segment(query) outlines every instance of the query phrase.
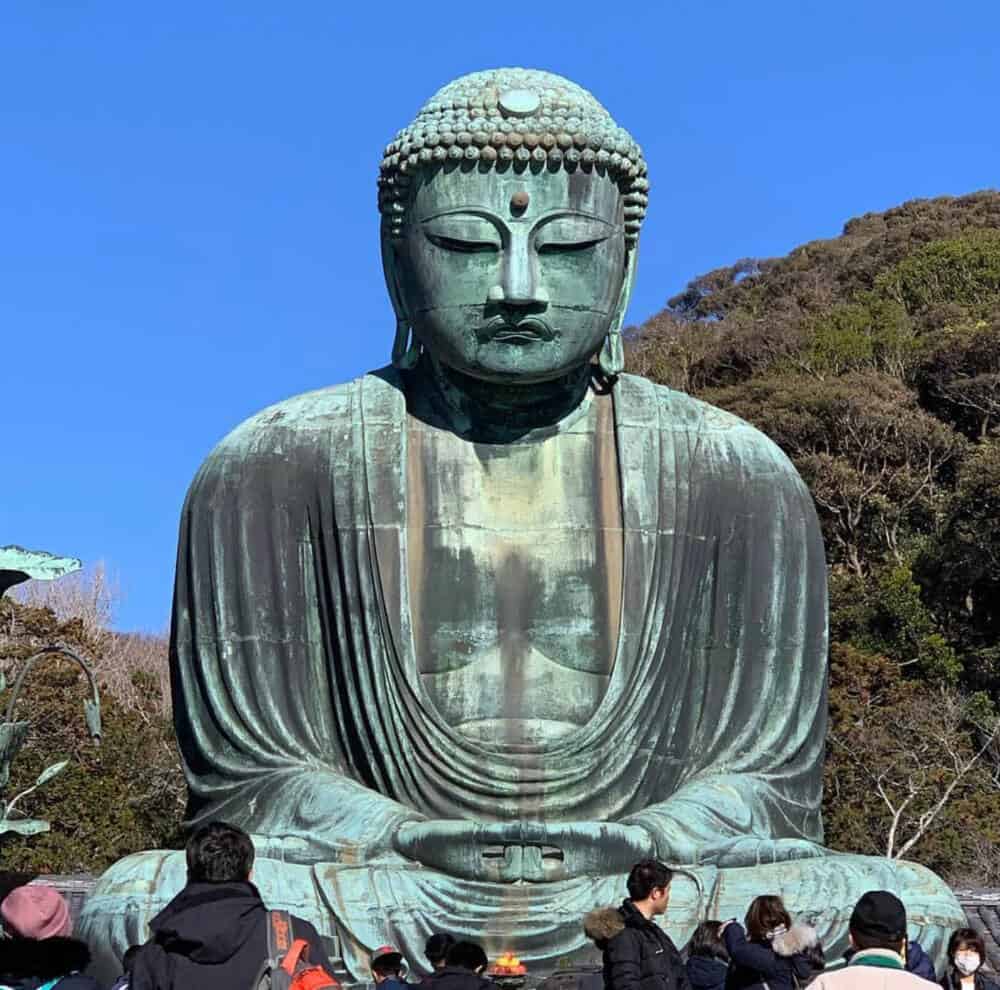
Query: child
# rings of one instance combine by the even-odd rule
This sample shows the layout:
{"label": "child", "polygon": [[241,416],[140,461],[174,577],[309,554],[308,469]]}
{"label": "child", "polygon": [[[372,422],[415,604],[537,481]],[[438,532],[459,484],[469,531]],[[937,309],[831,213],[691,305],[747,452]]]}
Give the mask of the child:
{"label": "child", "polygon": [[687,978],[692,990],[725,990],[726,980],[729,967],[729,955],[720,938],[722,923],[717,920],[708,920],[699,924],[692,937],[688,950],[688,959],[686,965]]}

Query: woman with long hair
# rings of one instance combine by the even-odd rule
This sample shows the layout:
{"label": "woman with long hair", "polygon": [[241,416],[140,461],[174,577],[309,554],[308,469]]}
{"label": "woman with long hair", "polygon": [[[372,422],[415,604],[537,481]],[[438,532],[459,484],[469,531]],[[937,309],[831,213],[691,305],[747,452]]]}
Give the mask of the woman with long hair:
{"label": "woman with long hair", "polygon": [[753,900],[745,918],[746,930],[735,920],[723,924],[722,939],[733,963],[727,983],[728,990],[794,990],[808,982],[814,974],[824,966],[823,952],[815,929],[806,924],[793,922],[780,897],[773,895],[762,895]]}

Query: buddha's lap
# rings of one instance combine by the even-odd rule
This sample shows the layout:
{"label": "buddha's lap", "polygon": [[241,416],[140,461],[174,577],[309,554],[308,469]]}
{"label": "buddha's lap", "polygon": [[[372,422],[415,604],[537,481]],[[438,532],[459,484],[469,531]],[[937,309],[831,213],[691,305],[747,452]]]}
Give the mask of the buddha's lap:
{"label": "buddha's lap", "polygon": [[[442,930],[483,942],[491,955],[512,947],[538,971],[553,968],[561,958],[586,956],[590,950],[580,923],[587,910],[622,900],[625,877],[582,878],[554,883],[512,885],[465,882],[397,859],[362,864],[322,863],[307,867],[260,857],[254,866],[254,880],[265,902],[310,920],[325,937],[339,940],[346,966],[358,979],[366,979],[367,953],[378,944],[396,944],[413,965],[421,963],[423,942],[429,933]],[[846,949],[847,922],[856,900],[868,889],[887,889],[896,892],[907,906],[911,935],[931,956],[940,958],[951,930],[966,923],[953,893],[934,874],[917,864],[833,853],[825,857],[729,870],[707,866],[679,869],[672,886],[670,906],[664,924],[678,945],[686,943],[699,921],[710,918],[742,917],[754,895],[779,893],[793,915],[815,924],[830,961]],[[186,870],[184,852],[151,851],[126,858],[104,873],[84,910],[79,929],[94,951],[98,975],[110,978],[127,946],[146,940],[146,925],[184,885]]]}

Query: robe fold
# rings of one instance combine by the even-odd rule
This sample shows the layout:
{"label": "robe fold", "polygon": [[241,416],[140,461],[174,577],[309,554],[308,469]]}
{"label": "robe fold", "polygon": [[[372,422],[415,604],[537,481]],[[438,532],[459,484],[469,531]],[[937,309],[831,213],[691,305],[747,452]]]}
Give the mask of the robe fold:
{"label": "robe fold", "polygon": [[642,379],[623,375],[612,392],[624,529],[621,629],[607,693],[589,723],[542,747],[505,750],[465,738],[446,724],[420,685],[410,625],[406,528],[407,409],[404,379],[391,368],[338,386],[292,398],[251,418],[221,442],[197,474],[182,514],[171,653],[178,734],[190,788],[192,822],[222,817],[249,830],[267,852],[291,862],[363,862],[392,853],[393,834],[404,821],[430,819],[623,822],[645,826],[661,856],[673,861],[711,861],[720,843],[744,836],[821,841],[821,771],[826,719],[826,581],[823,548],[812,500],[790,462],[768,438],[732,415]]}

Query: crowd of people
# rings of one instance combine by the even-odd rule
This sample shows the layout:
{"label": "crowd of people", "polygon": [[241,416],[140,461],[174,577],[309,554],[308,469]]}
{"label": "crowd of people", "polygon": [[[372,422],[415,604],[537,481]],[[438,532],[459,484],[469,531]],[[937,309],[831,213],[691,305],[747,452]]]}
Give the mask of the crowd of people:
{"label": "crowd of people", "polygon": [[[849,924],[850,950],[837,968],[830,967],[816,930],[806,922],[792,918],[779,896],[763,895],[752,900],[744,920],[706,920],[697,926],[683,956],[657,919],[668,910],[672,873],[664,863],[645,859],[630,870],[624,903],[590,912],[583,920],[584,930],[602,953],[604,990],[798,990],[808,985],[820,990],[920,990],[931,982],[945,990],[1000,990],[1000,985],[984,971],[986,952],[982,938],[972,929],[962,927],[950,937],[945,971],[939,981],[932,962],[917,943],[908,939],[905,907],[890,891],[869,891],[855,905]],[[309,921],[266,907],[253,883],[254,850],[250,837],[238,828],[216,821],[197,830],[186,844],[187,886],[151,921],[149,941],[129,949],[122,961],[123,972],[110,990],[330,990],[339,986],[321,937]],[[105,990],[86,972],[92,959],[87,945],[72,936],[72,920],[66,900],[52,887],[29,885],[15,888],[0,902],[0,990]],[[424,990],[490,990],[487,955],[482,945],[437,932],[426,941],[425,952],[430,972],[419,981]],[[379,990],[410,990],[402,952],[386,944],[370,954],[371,980]]]}
{"label": "crowd of people", "polygon": [[830,968],[817,932],[810,924],[793,920],[779,896],[763,895],[752,900],[742,925],[736,920],[707,920],[698,925],[687,948],[686,961],[656,919],[668,910],[672,873],[666,865],[649,859],[634,865],[628,879],[628,897],[619,908],[607,908],[592,912],[584,920],[585,931],[603,953],[605,990],[797,990],[808,985],[819,990],[918,990],[933,983],[945,990],[1000,990],[1000,986],[983,971],[987,952],[982,938],[971,928],[956,929],[948,942],[946,970],[939,982],[932,962],[917,942],[908,939],[905,905],[889,891],[868,891],[856,903],[849,922],[850,949],[839,967]]}

